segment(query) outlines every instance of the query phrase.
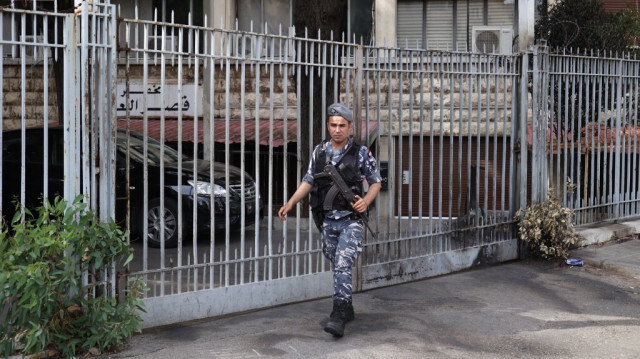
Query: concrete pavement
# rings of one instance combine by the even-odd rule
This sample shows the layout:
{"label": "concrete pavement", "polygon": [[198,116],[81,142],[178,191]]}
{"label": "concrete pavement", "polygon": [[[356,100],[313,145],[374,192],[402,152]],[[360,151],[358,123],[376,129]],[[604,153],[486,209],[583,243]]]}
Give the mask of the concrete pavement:
{"label": "concrete pavement", "polygon": [[[573,251],[570,257],[582,259],[586,265],[581,267],[531,260],[518,261],[355,294],[356,319],[348,324],[343,338],[335,339],[321,330],[331,309],[330,298],[288,305],[225,317],[196,321],[168,327],[149,329],[131,339],[119,352],[102,356],[108,358],[247,358],[265,357],[288,358],[633,358],[640,357],[640,348],[637,344],[640,328],[640,241],[632,230],[612,235],[604,244],[597,243]],[[607,226],[601,225],[599,230],[608,231]]]}

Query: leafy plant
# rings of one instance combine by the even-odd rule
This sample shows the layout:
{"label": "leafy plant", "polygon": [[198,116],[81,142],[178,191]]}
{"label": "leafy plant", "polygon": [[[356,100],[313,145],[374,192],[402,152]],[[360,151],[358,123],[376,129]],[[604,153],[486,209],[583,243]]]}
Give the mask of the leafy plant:
{"label": "leafy plant", "polygon": [[141,320],[138,310],[143,310],[141,298],[144,286],[141,282],[129,282],[129,288],[119,301],[111,295],[112,289],[108,276],[115,270],[113,263],[125,265],[131,261],[133,254],[125,239],[125,234],[113,222],[103,223],[89,211],[79,195],[71,205],[59,198],[37,209],[37,217],[26,209],[24,218],[18,210],[9,227],[3,226],[0,236],[0,349],[5,356],[12,354],[19,347],[23,355],[53,351],[64,357],[70,357],[79,352],[91,351],[97,353],[120,344],[134,333],[141,331]]}
{"label": "leafy plant", "polygon": [[579,238],[575,231],[573,223],[573,217],[574,211],[569,208],[563,207],[560,199],[556,194],[554,189],[550,187],[548,198],[545,202],[533,204],[525,210],[520,209],[516,215],[519,219],[518,226],[520,239],[527,243],[529,249],[533,255],[546,259],[559,258],[567,259],[569,253],[568,250],[579,243]]}
{"label": "leafy plant", "polygon": [[597,51],[631,51],[640,28],[640,23],[638,19],[640,14],[637,10],[625,9],[618,12],[610,12],[605,10],[602,0],[560,0],[551,5],[547,9],[546,5],[541,5],[538,11],[541,15],[536,22],[536,38],[546,39],[551,48],[582,50],[593,49]]}

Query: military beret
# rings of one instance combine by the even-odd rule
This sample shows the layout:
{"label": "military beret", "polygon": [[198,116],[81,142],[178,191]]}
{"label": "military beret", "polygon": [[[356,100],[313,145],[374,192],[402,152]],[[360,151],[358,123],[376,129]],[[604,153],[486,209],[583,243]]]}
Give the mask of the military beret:
{"label": "military beret", "polygon": [[348,107],[345,105],[341,103],[334,103],[328,107],[328,116],[340,116],[344,118],[349,122],[352,122],[352,114]]}

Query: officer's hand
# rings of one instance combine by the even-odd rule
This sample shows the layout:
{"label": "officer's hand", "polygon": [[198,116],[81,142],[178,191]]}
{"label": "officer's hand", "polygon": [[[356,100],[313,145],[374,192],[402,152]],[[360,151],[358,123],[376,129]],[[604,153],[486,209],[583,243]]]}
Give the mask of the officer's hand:
{"label": "officer's hand", "polygon": [[278,215],[281,220],[284,221],[286,220],[286,215],[291,209],[287,202],[283,207],[282,206],[278,212]]}
{"label": "officer's hand", "polygon": [[356,202],[351,206],[359,213],[363,213],[367,210],[368,206],[364,199],[357,195],[355,196],[356,200]]}

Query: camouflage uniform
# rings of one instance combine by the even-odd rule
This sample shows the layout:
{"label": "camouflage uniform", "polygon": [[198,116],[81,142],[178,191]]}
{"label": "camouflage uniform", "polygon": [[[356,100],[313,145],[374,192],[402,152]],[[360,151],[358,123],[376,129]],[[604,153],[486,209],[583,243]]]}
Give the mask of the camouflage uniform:
{"label": "camouflage uniform", "polygon": [[[334,280],[334,291],[333,300],[340,300],[352,303],[352,267],[357,257],[362,250],[362,243],[364,235],[364,225],[352,210],[334,210],[327,213],[322,228],[323,250],[325,257],[331,261]],[[366,179],[369,185],[382,181],[375,158],[366,146],[361,146],[359,151],[357,164],[362,182]],[[351,139],[343,149],[334,150],[330,141],[323,142],[314,149],[309,168],[303,179],[311,185],[315,184],[313,170],[315,166],[315,162],[321,151],[325,152],[327,158],[335,165],[353,143]]]}

